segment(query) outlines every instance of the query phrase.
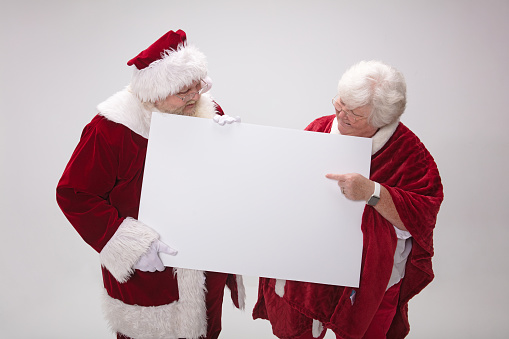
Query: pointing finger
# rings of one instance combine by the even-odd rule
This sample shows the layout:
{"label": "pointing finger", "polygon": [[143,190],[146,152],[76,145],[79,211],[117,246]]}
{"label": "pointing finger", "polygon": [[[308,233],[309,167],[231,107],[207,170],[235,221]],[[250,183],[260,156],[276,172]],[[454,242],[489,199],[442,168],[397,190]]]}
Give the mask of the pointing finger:
{"label": "pointing finger", "polygon": [[326,174],[326,178],[339,181],[342,181],[344,177],[342,174]]}

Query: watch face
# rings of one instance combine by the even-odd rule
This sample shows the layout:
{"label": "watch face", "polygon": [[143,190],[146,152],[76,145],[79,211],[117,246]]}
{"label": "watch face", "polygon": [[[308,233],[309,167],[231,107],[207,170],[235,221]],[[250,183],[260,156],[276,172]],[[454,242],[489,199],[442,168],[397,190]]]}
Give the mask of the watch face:
{"label": "watch face", "polygon": [[380,199],[380,198],[375,196],[371,196],[367,203],[367,204],[371,206],[375,206],[378,202]]}

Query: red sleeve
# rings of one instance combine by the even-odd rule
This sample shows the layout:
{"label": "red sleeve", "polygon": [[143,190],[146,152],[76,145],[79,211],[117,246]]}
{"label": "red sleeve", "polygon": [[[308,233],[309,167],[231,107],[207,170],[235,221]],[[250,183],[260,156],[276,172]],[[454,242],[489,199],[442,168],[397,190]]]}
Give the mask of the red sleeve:
{"label": "red sleeve", "polygon": [[417,137],[405,126],[400,124],[393,136],[379,152],[373,156],[371,170],[371,179],[379,182],[385,186],[391,195],[399,215],[405,226],[419,245],[432,256],[433,252],[432,234],[434,229],[438,212],[443,199],[443,188],[437,167],[432,157]]}
{"label": "red sleeve", "polygon": [[118,167],[118,155],[99,126],[100,119],[96,117],[85,127],[80,140],[57,186],[56,198],[58,204],[69,221],[86,242],[99,253],[115,232],[124,219],[120,217],[118,211],[108,201],[109,193],[113,188],[116,182],[116,175]]}

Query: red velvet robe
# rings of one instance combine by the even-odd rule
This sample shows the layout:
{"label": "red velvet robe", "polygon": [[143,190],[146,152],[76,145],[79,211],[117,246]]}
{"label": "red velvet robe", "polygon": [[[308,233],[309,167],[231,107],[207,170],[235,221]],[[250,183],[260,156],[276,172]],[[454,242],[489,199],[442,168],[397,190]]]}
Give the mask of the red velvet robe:
{"label": "red velvet robe", "polygon": [[[363,250],[360,284],[358,289],[336,286],[290,281],[286,282],[282,298],[275,293],[275,279],[260,278],[259,293],[258,300],[253,311],[253,318],[267,319],[271,322],[274,334],[281,338],[293,338],[311,329],[313,319],[320,321],[324,326],[333,330],[339,337],[347,339],[361,338],[368,327],[384,295],[392,270],[394,254],[397,240],[393,226],[370,206],[366,205],[362,218]],[[413,246],[407,261],[405,276],[402,281],[397,311],[388,334],[388,338],[403,338],[409,333],[408,313],[408,301],[430,283],[434,277],[431,259],[433,255],[433,231],[440,206],[443,199],[443,190],[438,170],[432,157],[414,133],[401,123],[396,123],[380,130],[373,138],[375,152],[372,156],[370,179],[383,185],[390,193],[400,217],[413,239]],[[320,118],[312,122],[305,130],[330,133],[335,115]],[[323,263],[325,269],[334,269]],[[352,303],[352,292],[356,293]]]}
{"label": "red velvet robe", "polygon": [[[156,338],[177,337],[196,338],[205,334],[207,327],[207,309],[205,301],[211,296],[206,291],[215,291],[221,300],[226,282],[231,289],[234,305],[242,308],[244,295],[241,277],[219,273],[167,268],[161,272],[145,272],[134,270],[133,266],[159,235],[148,226],[137,220],[150,124],[151,113],[127,89],[114,95],[98,107],[100,112],[84,129],[80,140],[57,186],[57,202],[65,215],[83,239],[100,254],[105,291],[104,304],[106,317],[112,330],[134,338]],[[210,118],[216,113],[222,114],[222,110],[207,95],[203,95],[197,108],[199,117]],[[170,210],[167,218],[171,218]]]}

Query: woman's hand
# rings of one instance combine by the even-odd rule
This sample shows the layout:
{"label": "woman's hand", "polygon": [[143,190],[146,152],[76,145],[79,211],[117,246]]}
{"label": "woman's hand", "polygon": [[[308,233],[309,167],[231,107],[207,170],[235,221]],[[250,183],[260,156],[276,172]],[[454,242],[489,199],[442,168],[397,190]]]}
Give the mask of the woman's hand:
{"label": "woman's hand", "polygon": [[358,173],[348,173],[346,174],[327,174],[326,177],[330,179],[338,181],[338,184],[346,198],[357,201],[362,200],[366,201],[370,198],[374,191],[375,183],[362,175]]}
{"label": "woman's hand", "polygon": [[[330,179],[338,181],[338,184],[346,198],[357,201],[363,200],[367,202],[374,192],[375,182],[357,173],[347,173],[345,174],[327,174],[326,177]],[[400,217],[389,192],[384,186],[381,185],[380,200],[373,208],[396,227],[402,230],[408,231]]]}

